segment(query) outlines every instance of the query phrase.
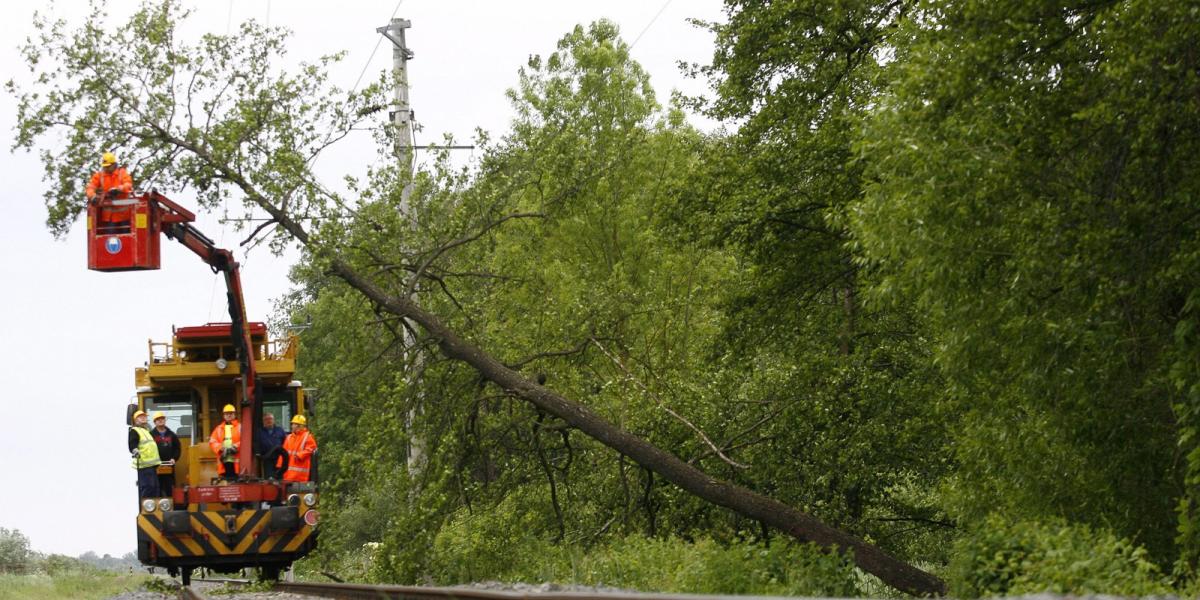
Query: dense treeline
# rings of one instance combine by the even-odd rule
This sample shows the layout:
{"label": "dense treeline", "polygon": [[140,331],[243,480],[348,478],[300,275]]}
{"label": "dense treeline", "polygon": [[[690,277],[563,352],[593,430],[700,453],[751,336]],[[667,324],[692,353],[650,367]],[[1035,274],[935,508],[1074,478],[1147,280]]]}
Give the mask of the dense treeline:
{"label": "dense treeline", "polygon": [[[1197,113],[1196,27],[1189,3],[1107,2],[1054,7],[1022,2],[788,2],[763,6],[731,2],[711,65],[694,68],[715,90],[691,104],[738,127],[707,136],[688,127],[674,106],[661,106],[612,25],[597,23],[567,35],[554,53],[525,67],[512,97],[517,116],[510,133],[488,147],[477,171],[423,174],[411,198],[415,237],[388,240],[373,223],[403,214],[399,198],[381,199],[344,233],[366,252],[361,267],[382,270],[460,238],[479,237],[440,256],[416,294],[480,344],[661,447],[922,563],[948,563],[953,540],[979,540],[1011,521],[1091,540],[1093,526],[1148,549],[1145,559],[1183,577],[1193,568],[1192,473],[1192,311]],[[376,575],[400,580],[453,579],[460,562],[493,564],[501,576],[514,546],[543,542],[588,548],[630,535],[769,543],[771,531],[691,498],[433,353],[405,353],[397,322],[380,326],[368,303],[301,267],[293,310],[313,319],[305,367],[323,393],[322,415],[340,505],[332,535],[345,548],[381,540]],[[415,439],[426,454],[411,479],[403,458]],[[972,568],[960,565],[958,585],[969,592]],[[362,527],[363,515],[383,517],[385,527]]]}
{"label": "dense treeline", "polygon": [[[1200,481],[1200,362],[1197,358],[1197,142],[1200,125],[1200,3],[1140,0],[1040,3],[1023,0],[729,2],[726,22],[707,24],[717,36],[712,63],[689,67],[713,85],[707,97],[660,101],[613,24],[602,21],[570,31],[551,54],[531,57],[510,93],[516,117],[503,136],[479,140],[481,160],[459,169],[445,156],[410,178],[391,157],[339,194],[312,182],[304,152],[321,152],[320,130],[352,127],[385,95],[386,81],[334,103],[319,69],[277,78],[264,66],[280,49],[278,32],[247,25],[237,42],[215,35],[194,49],[173,46],[171,5],[134,18],[129,61],[154,74],[196,68],[200,83],[222,79],[205,57],[215,52],[246,74],[235,100],[207,100],[216,125],[172,127],[194,92],[151,98],[134,116],[114,115],[111,106],[132,103],[118,84],[121,60],[97,66],[99,95],[23,96],[19,145],[29,146],[53,128],[61,106],[82,107],[76,131],[114,130],[110,142],[134,144],[158,179],[198,189],[209,207],[234,188],[307,248],[278,317],[313,324],[304,335],[303,376],[320,393],[317,419],[327,519],[315,568],[398,582],[552,578],[685,590],[839,595],[883,593],[845,560],[784,539],[764,523],[701,501],[536,404],[521,386],[503,386],[431,329],[426,316],[363,290],[412,301],[467,343],[704,471],[787,504],[945,577],[960,597],[1051,590],[1145,593],[1191,590],[1200,549],[1196,484]],[[47,193],[52,229],[61,232],[73,216],[71,166],[86,154],[81,140],[45,160],[60,185]],[[686,124],[686,107],[721,120],[726,128],[706,134]],[[290,215],[316,218],[305,230]]]}

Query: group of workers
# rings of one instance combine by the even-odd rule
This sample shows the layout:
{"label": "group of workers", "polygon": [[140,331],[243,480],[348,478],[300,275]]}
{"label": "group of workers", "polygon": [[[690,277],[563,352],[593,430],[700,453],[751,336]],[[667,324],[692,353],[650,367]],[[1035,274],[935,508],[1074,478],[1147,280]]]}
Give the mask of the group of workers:
{"label": "group of workers", "polygon": [[[160,474],[159,466],[173,466],[181,455],[181,446],[178,436],[166,426],[166,416],[160,411],[153,416],[154,428],[149,428],[147,414],[140,410],[134,414],[128,437],[133,466],[137,470],[139,497],[171,496],[174,486],[174,468]],[[316,441],[307,428],[306,418],[302,415],[292,417],[290,435],[277,425],[273,413],[264,413],[262,428],[255,432],[255,446],[261,458],[264,478],[296,482],[310,481],[312,457],[318,447]],[[221,478],[230,482],[238,479],[238,461],[241,449],[241,427],[234,405],[224,405],[223,421],[215,427],[209,439],[209,446],[218,458]],[[101,159],[101,169],[93,174],[85,190],[88,202],[93,204],[105,200],[114,201],[128,199],[133,191],[132,179],[125,167],[117,164],[117,157],[111,152],[103,152]],[[99,212],[98,230],[102,233],[118,233],[128,230],[131,219],[130,206],[116,203],[106,203]]]}
{"label": "group of workers", "polygon": [[[129,433],[129,447],[137,474],[139,498],[171,496],[174,485],[174,468],[167,473],[158,473],[161,465],[174,466],[181,454],[181,445],[178,437],[166,424],[166,415],[157,411],[153,417],[154,428],[148,427],[148,417],[144,411],[139,410],[134,413]],[[291,420],[291,434],[286,433],[275,422],[275,416],[268,412],[263,414],[263,424],[255,433],[255,446],[262,461],[263,475],[267,480],[278,479],[290,482],[310,481],[313,454],[317,448],[317,442],[308,429],[305,415],[296,415]],[[238,478],[238,461],[242,447],[242,433],[235,406],[226,404],[223,408],[223,419],[213,430],[209,440],[209,447],[218,458],[221,479],[235,482]]]}

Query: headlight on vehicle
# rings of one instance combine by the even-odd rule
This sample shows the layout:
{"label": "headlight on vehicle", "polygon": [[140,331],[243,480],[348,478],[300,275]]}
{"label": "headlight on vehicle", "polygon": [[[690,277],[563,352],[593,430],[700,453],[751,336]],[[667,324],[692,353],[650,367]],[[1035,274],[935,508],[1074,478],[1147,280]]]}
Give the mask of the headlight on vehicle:
{"label": "headlight on vehicle", "polygon": [[290,494],[287,499],[287,504],[294,507],[300,505],[300,496],[296,494]]}
{"label": "headlight on vehicle", "polygon": [[152,499],[147,499],[142,502],[142,508],[144,512],[153,512],[156,507],[156,502]]}
{"label": "headlight on vehicle", "polygon": [[304,522],[311,527],[315,527],[318,523],[319,519],[319,515],[318,511],[314,509],[306,511],[303,517]]}
{"label": "headlight on vehicle", "polygon": [[168,511],[172,509],[172,500],[167,498],[163,498],[158,501],[158,506],[159,510],[164,512]]}
{"label": "headlight on vehicle", "polygon": [[308,493],[304,495],[303,500],[305,505],[311,507],[315,505],[317,501],[316,494]]}

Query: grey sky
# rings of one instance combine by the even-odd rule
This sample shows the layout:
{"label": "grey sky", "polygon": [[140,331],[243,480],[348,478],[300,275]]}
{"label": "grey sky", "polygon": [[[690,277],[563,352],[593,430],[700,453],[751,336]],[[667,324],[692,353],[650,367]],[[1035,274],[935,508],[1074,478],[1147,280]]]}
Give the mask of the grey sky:
{"label": "grey sky", "polygon": [[[7,157],[2,195],[4,260],[0,260],[0,371],[7,386],[0,398],[0,412],[8,421],[0,445],[4,468],[0,488],[0,527],[18,528],[31,538],[35,550],[76,555],[88,550],[117,555],[134,550],[135,478],[125,447],[124,407],[133,394],[133,368],[147,361],[147,338],[169,342],[172,326],[226,320],[221,287],[207,267],[178,245],[164,245],[162,271],[106,274],[87,271],[83,227],[77,222],[66,241],[55,241],[45,229],[40,166],[33,156],[20,153]],[[701,94],[705,85],[680,76],[676,60],[706,62],[711,55],[711,35],[684,22],[688,16],[717,21],[722,17],[719,0],[645,0],[499,2],[479,0],[404,0],[397,15],[413,22],[407,40],[416,57],[410,64],[411,101],[423,130],[417,143],[436,142],[445,131],[466,142],[477,125],[497,135],[504,133],[511,112],[503,95],[530,54],[550,54],[557,39],[575,25],[604,17],[616,22],[629,43],[642,34],[631,54],[649,71],[660,101],[666,101],[672,88]],[[239,0],[200,3],[186,33],[225,33],[229,24],[252,18],[293,29],[288,61],[298,62],[343,49],[349,54],[331,77],[340,87],[350,87],[367,64],[367,80],[392,64],[387,40],[367,63],[378,38],[373,29],[386,24],[397,2]],[[275,299],[287,289],[288,256],[279,259],[260,249],[246,256],[240,251],[250,319],[267,320]],[[0,62],[5,80],[26,72],[15,47],[31,33],[32,5],[13,4],[0,24]],[[376,155],[368,134],[347,140],[321,160],[318,168],[329,183],[346,173],[359,173]],[[211,215],[202,215],[199,227],[227,247],[235,247],[243,236]],[[87,12],[86,1],[67,1],[42,9],[77,23]],[[6,150],[11,144],[15,102],[0,95],[0,118]],[[136,8],[136,2],[116,0],[105,3],[116,23]],[[173,198],[186,206],[196,205],[185,192]]]}

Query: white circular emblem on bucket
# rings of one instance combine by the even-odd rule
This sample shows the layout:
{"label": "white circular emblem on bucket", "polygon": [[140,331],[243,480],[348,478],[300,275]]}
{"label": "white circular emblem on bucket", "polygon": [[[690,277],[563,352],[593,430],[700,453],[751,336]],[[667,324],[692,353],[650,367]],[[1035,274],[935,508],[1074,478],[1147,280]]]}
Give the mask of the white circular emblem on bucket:
{"label": "white circular emblem on bucket", "polygon": [[116,254],[120,252],[122,248],[122,244],[121,239],[115,236],[110,236],[105,242],[105,248],[108,253],[112,254]]}

